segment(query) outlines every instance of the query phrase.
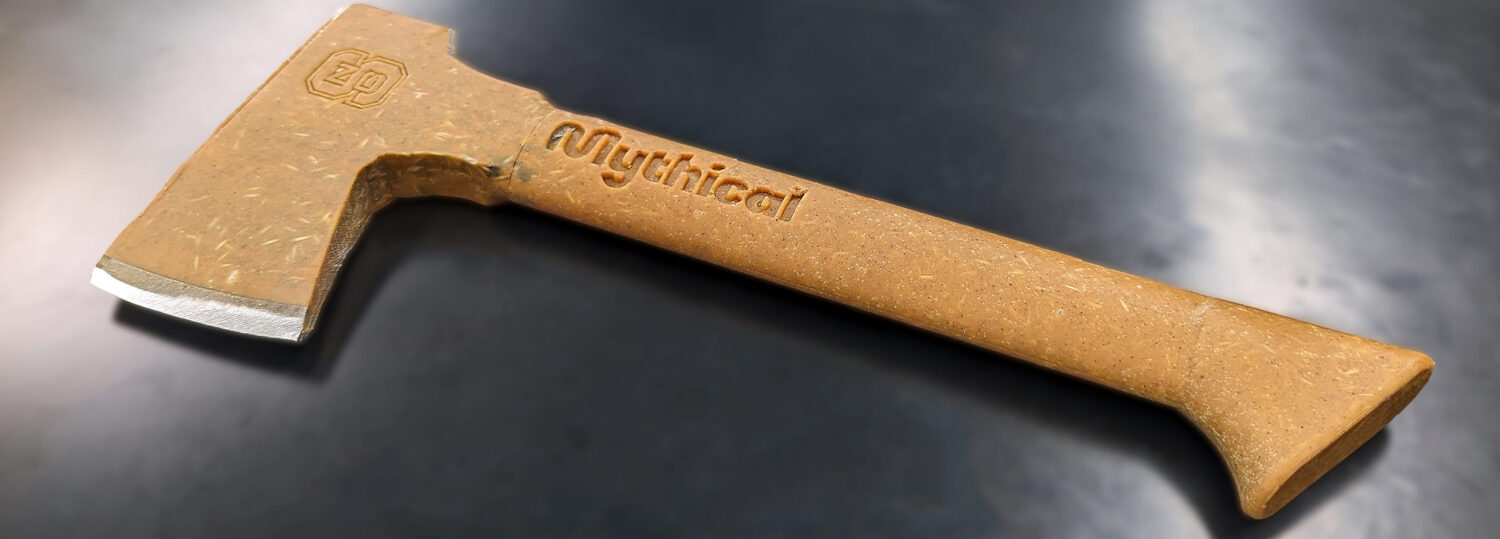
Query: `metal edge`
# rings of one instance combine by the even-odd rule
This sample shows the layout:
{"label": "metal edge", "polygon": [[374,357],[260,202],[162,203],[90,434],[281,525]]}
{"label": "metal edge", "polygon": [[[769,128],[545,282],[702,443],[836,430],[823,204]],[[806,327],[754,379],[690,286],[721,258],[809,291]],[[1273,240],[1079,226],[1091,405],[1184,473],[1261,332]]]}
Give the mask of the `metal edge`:
{"label": "metal edge", "polygon": [[237,333],[283,341],[298,342],[303,341],[307,307],[238,296],[185,283],[103,256],[95,267],[90,280],[91,284],[126,301],[151,310],[193,322]]}

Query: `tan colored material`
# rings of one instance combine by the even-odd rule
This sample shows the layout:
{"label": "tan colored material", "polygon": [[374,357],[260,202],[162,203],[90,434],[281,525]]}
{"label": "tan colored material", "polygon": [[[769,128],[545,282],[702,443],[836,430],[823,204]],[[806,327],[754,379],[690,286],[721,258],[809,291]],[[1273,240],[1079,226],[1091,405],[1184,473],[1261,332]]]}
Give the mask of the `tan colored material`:
{"label": "tan colored material", "polygon": [[[163,279],[199,296],[275,307],[277,315],[305,313],[300,331],[284,337],[299,340],[310,331],[338,268],[373,212],[400,197],[451,196],[490,205],[508,200],[882,315],[1173,407],[1197,424],[1221,452],[1238,487],[1243,511],[1257,519],[1270,515],[1386,424],[1424,385],[1433,365],[1426,356],[1103,268],[1065,255],[604,122],[553,109],[538,93],[483,76],[450,57],[450,30],[357,5],[327,24],[217,130],[108,250],[100,268],[109,278],[168,297],[175,292],[154,284]],[[203,317],[168,305],[161,310],[204,322]],[[218,327],[254,332],[220,319]]]}

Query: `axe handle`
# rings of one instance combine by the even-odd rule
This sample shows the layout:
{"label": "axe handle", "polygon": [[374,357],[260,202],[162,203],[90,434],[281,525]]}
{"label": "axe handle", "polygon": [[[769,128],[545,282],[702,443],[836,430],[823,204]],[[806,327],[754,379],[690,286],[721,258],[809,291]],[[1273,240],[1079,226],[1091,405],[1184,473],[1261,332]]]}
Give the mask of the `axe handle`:
{"label": "axe handle", "polygon": [[1193,420],[1219,448],[1240,486],[1242,503],[1252,516],[1269,514],[1343,456],[1328,448],[1347,453],[1386,423],[1424,382],[1432,362],[1424,355],[1165,285],[1032,245],[580,115],[551,110],[524,142],[504,188],[511,201],[880,315],[1176,408]]}
{"label": "axe handle", "polygon": [[[963,225],[589,118],[554,111],[524,144],[508,193],[509,200],[1026,360],[1163,403],[1178,404],[1189,365],[1187,356],[1197,335],[1194,311],[1212,299]],[[746,200],[756,188],[769,193],[770,207],[756,213],[762,199]]]}

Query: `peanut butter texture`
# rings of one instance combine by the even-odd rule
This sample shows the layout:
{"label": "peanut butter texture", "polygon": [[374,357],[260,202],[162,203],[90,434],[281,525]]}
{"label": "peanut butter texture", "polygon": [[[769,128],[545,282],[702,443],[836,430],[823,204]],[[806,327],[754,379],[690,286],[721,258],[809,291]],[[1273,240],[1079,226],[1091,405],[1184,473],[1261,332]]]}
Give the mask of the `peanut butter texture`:
{"label": "peanut butter texture", "polygon": [[538,93],[479,74],[451,57],[451,30],[367,7],[354,5],[317,32],[181,167],[142,215],[109,247],[105,257],[185,284],[248,299],[306,308],[305,332],[310,331],[338,269],[373,213],[400,197],[443,196],[489,205],[510,201],[852,306],[1172,407],[1194,422],[1220,451],[1236,483],[1244,513],[1260,519],[1270,515],[1386,424],[1416,393],[1429,377],[1433,362],[1424,355],[1122,273],[1058,253],[588,117],[554,109]]}

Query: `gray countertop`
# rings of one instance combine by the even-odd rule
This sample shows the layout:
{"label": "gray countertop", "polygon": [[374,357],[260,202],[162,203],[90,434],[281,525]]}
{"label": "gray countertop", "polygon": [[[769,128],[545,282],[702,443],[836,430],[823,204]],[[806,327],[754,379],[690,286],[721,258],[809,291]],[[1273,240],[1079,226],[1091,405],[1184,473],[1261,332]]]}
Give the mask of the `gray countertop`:
{"label": "gray countertop", "polygon": [[1500,70],[1500,4],[1485,1],[1171,2],[896,2],[864,0],[739,3],[388,1],[381,6],[456,28],[458,55],[480,70],[542,91],[559,105],[1212,295],[1428,352],[1438,363],[1430,385],[1383,432],[1269,521],[1241,517],[1226,472],[1204,437],[1171,411],[1015,361],[530,211],[435,202],[401,203],[376,219],[343,271],[317,335],[302,348],[248,340],[158,317],[87,286],[92,263],[212,129],[336,9],[334,2],[3,2],[0,10],[0,417],[0,537],[305,537],[457,536],[900,537],[1493,536],[1500,519]]}

